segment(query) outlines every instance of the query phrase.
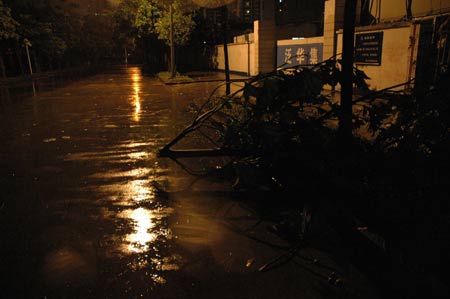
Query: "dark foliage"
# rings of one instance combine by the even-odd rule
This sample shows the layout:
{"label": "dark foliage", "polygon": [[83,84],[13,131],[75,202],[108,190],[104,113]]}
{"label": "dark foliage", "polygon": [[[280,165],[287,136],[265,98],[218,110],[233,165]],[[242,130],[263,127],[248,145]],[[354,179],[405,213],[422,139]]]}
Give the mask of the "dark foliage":
{"label": "dark foliage", "polygon": [[401,260],[431,271],[436,275],[444,275],[438,261],[444,257],[439,254],[425,258],[419,253],[423,251],[430,253],[448,251],[449,244],[441,241],[447,237],[450,224],[448,204],[450,175],[448,164],[450,121],[449,100],[450,76],[443,73],[432,88],[422,88],[418,86],[413,90],[404,90],[411,82],[400,85],[401,92],[390,89],[371,93],[366,83],[368,77],[361,71],[355,68],[353,82],[363,95],[353,101],[353,123],[354,141],[352,150],[344,156],[337,152],[337,121],[340,106],[331,93],[323,89],[325,84],[333,86],[340,84],[341,74],[340,64],[331,60],[309,68],[281,69],[272,73],[259,75],[247,81],[244,87],[229,96],[212,98],[202,107],[203,111],[209,108],[172,142],[169,147],[192,132],[203,127],[213,128],[220,132],[218,142],[225,151],[237,159],[233,165],[236,177],[234,186],[242,190],[284,191],[287,196],[282,199],[300,208],[305,201],[316,205],[327,205],[343,224],[346,220],[340,217],[344,209],[351,228],[354,219],[360,219],[375,233],[380,234],[390,248],[400,251]]}

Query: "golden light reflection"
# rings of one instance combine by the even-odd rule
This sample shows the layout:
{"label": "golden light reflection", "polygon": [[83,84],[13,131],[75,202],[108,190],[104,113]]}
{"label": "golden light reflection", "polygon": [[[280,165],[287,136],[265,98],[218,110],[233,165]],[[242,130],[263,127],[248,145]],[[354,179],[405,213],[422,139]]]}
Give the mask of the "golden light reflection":
{"label": "golden light reflection", "polygon": [[140,98],[141,84],[142,76],[139,68],[132,68],[131,70],[130,68],[132,84],[133,89],[133,93],[132,97],[135,108],[134,113],[134,121],[138,122],[140,119],[141,105]]}
{"label": "golden light reflection", "polygon": [[136,208],[138,209],[125,211],[129,215],[125,215],[129,218],[134,222],[134,232],[128,235],[126,239],[129,243],[127,249],[132,252],[136,252],[139,253],[148,251],[150,243],[156,239],[157,235],[149,231],[154,225],[152,212],[150,210],[143,208]]}
{"label": "golden light reflection", "polygon": [[[169,240],[173,237],[170,229],[158,227],[158,223],[173,212],[170,208],[149,209],[140,207],[138,208],[125,210],[120,213],[119,217],[131,220],[133,232],[126,235],[125,240],[127,244],[123,247],[125,252],[132,253],[144,253],[149,251],[154,242],[159,237],[163,236],[165,240]],[[167,271],[172,269],[163,269]]]}
{"label": "golden light reflection", "polygon": [[[121,217],[129,218],[133,223],[133,233],[127,235],[126,239],[129,243],[126,251],[140,253],[145,252],[149,250],[149,245],[159,236],[154,228],[152,233],[151,229],[155,227],[155,220],[160,217],[156,211],[140,207],[133,210],[126,210],[121,213],[125,213]],[[130,196],[129,196],[132,201],[139,202],[144,200],[153,201],[155,197],[154,191],[151,186],[149,180],[133,180],[128,182],[127,186]]]}
{"label": "golden light reflection", "polygon": [[143,151],[139,152],[133,152],[129,153],[129,157],[132,159],[138,160],[140,159],[147,158],[147,155],[148,157],[150,153]]}
{"label": "golden light reflection", "polygon": [[148,178],[150,174],[151,170],[147,168],[138,168],[126,171],[124,171],[120,170],[122,169],[115,169],[111,170],[108,172],[103,172],[95,173],[91,175],[89,175],[89,178],[99,179],[112,178],[132,177],[135,178]]}
{"label": "golden light reflection", "polygon": [[144,158],[150,158],[155,156],[155,153],[147,152],[141,151],[143,152],[117,151],[106,151],[102,152],[87,152],[73,153],[66,156],[64,158],[65,161],[97,161],[102,160],[119,162],[126,163],[131,162],[135,162]]}
{"label": "golden light reflection", "polygon": [[137,202],[145,200],[154,199],[155,195],[154,189],[150,188],[151,181],[149,180],[134,180],[128,183],[128,184],[132,200]]}
{"label": "golden light reflection", "polygon": [[[134,222],[134,233],[127,235],[127,241],[129,241],[128,250],[132,252],[146,252],[149,248],[149,243],[155,240],[157,236],[155,233],[150,233],[149,230],[155,226],[154,221],[155,217],[150,209],[138,208],[131,211],[126,216]],[[130,182],[128,188],[132,196],[130,198],[134,201],[141,201],[147,199],[155,199],[155,194],[149,187],[149,180],[135,180]]]}

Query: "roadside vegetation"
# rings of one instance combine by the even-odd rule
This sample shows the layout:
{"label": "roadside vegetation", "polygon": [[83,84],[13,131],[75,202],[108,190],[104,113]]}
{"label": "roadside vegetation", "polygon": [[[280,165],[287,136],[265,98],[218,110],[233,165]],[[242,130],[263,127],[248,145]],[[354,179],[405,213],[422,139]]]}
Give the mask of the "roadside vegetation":
{"label": "roadside vegetation", "polygon": [[[200,32],[204,26],[196,15],[197,6],[184,1],[165,1],[125,0],[102,11],[96,11],[92,8],[88,9],[74,2],[53,0],[49,1],[14,0],[0,0],[0,77],[7,77],[30,74],[28,60],[34,73],[57,70],[73,67],[101,65],[115,63],[135,63],[144,64],[149,71],[156,72],[168,68],[168,45],[170,45],[170,20],[169,5],[174,6],[173,21],[174,43],[177,48],[187,46],[198,23]],[[193,35],[204,41],[203,33]],[[195,45],[200,46],[200,42],[196,40]]]}
{"label": "roadside vegetation", "polygon": [[[329,219],[337,230],[351,231],[357,228],[376,239],[373,243],[383,255],[405,264],[435,275],[445,275],[440,265],[442,256],[431,253],[449,251],[448,244],[441,241],[446,238],[450,224],[448,205],[450,175],[448,159],[450,148],[450,105],[448,100],[450,81],[449,73],[444,70],[432,86],[424,86],[417,81],[414,88],[406,89],[414,81],[406,82],[399,92],[396,88],[373,92],[369,90],[370,78],[354,67],[352,81],[360,92],[353,100],[352,130],[353,134],[351,143],[343,149],[338,132],[340,106],[329,90],[332,86],[339,88],[342,78],[341,61],[329,60],[314,66],[283,69],[250,78],[243,87],[227,96],[213,94],[199,109],[194,120],[160,151],[160,155],[179,160],[184,157],[223,155],[232,157],[232,162],[214,171],[227,174],[227,178],[236,192],[257,193],[262,202],[267,197],[274,212],[282,205],[297,216],[290,225],[298,239],[307,239],[319,235],[316,223],[321,216]],[[209,150],[185,151],[180,144],[200,132],[212,146]],[[205,177],[212,176],[213,171],[205,173]]]}
{"label": "roadside vegetation", "polygon": [[174,83],[181,83],[192,82],[195,80],[190,77],[185,75],[181,75],[178,71],[172,79],[172,74],[169,72],[160,72],[156,74],[157,77],[165,83],[167,84]]}

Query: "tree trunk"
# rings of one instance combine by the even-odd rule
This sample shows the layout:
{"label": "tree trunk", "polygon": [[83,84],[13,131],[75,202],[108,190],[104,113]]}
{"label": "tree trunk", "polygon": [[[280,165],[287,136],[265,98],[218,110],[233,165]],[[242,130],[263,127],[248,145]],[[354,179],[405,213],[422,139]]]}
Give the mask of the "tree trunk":
{"label": "tree trunk", "polygon": [[6,76],[6,69],[5,67],[3,55],[0,52],[0,74],[4,79]]}
{"label": "tree trunk", "polygon": [[224,58],[225,77],[226,85],[226,95],[229,95],[231,91],[230,90],[230,78],[229,61],[227,44],[228,36],[228,10],[226,5],[225,5],[221,7],[222,13],[222,26],[223,26],[222,30],[223,36]]}
{"label": "tree trunk", "polygon": [[346,0],[345,5],[343,34],[342,67],[341,97],[340,102],[339,128],[338,129],[339,141],[341,149],[345,150],[349,149],[352,139],[352,108],[353,86],[354,37],[356,13],[356,8],[357,0]]}
{"label": "tree trunk", "polygon": [[174,37],[173,30],[174,32],[173,19],[173,7],[174,6],[170,5],[170,44],[171,42],[170,49],[170,74],[170,78],[174,78],[176,77],[175,58],[175,48]]}

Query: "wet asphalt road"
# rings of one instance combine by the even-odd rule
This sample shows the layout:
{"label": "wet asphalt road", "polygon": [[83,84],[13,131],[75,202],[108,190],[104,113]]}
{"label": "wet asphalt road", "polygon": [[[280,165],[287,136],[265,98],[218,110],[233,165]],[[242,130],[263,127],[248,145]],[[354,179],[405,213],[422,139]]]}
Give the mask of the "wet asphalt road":
{"label": "wet asphalt road", "polygon": [[[51,90],[37,91],[35,96],[25,96],[15,100],[2,94],[2,109],[0,113],[0,156],[1,200],[0,204],[1,280],[0,298],[327,298],[351,294],[357,298],[377,298],[377,292],[363,276],[350,265],[337,263],[330,255],[316,248],[302,250],[302,256],[271,271],[262,273],[257,271],[260,266],[284,252],[276,247],[289,247],[286,242],[266,232],[270,223],[260,222],[256,212],[217,191],[227,190],[229,185],[205,181],[195,184],[197,192],[159,194],[154,184],[173,190],[182,190],[193,178],[171,160],[157,157],[157,151],[191,119],[188,107],[192,99],[205,98],[218,84],[214,82],[167,86],[154,78],[143,76],[139,67],[127,67],[82,79]],[[331,270],[340,273],[347,284],[346,289],[335,287],[326,281]],[[204,169],[227,161],[199,159],[193,164]],[[270,246],[247,237],[245,231],[276,246]],[[320,263],[310,263],[313,258],[320,258]]]}

